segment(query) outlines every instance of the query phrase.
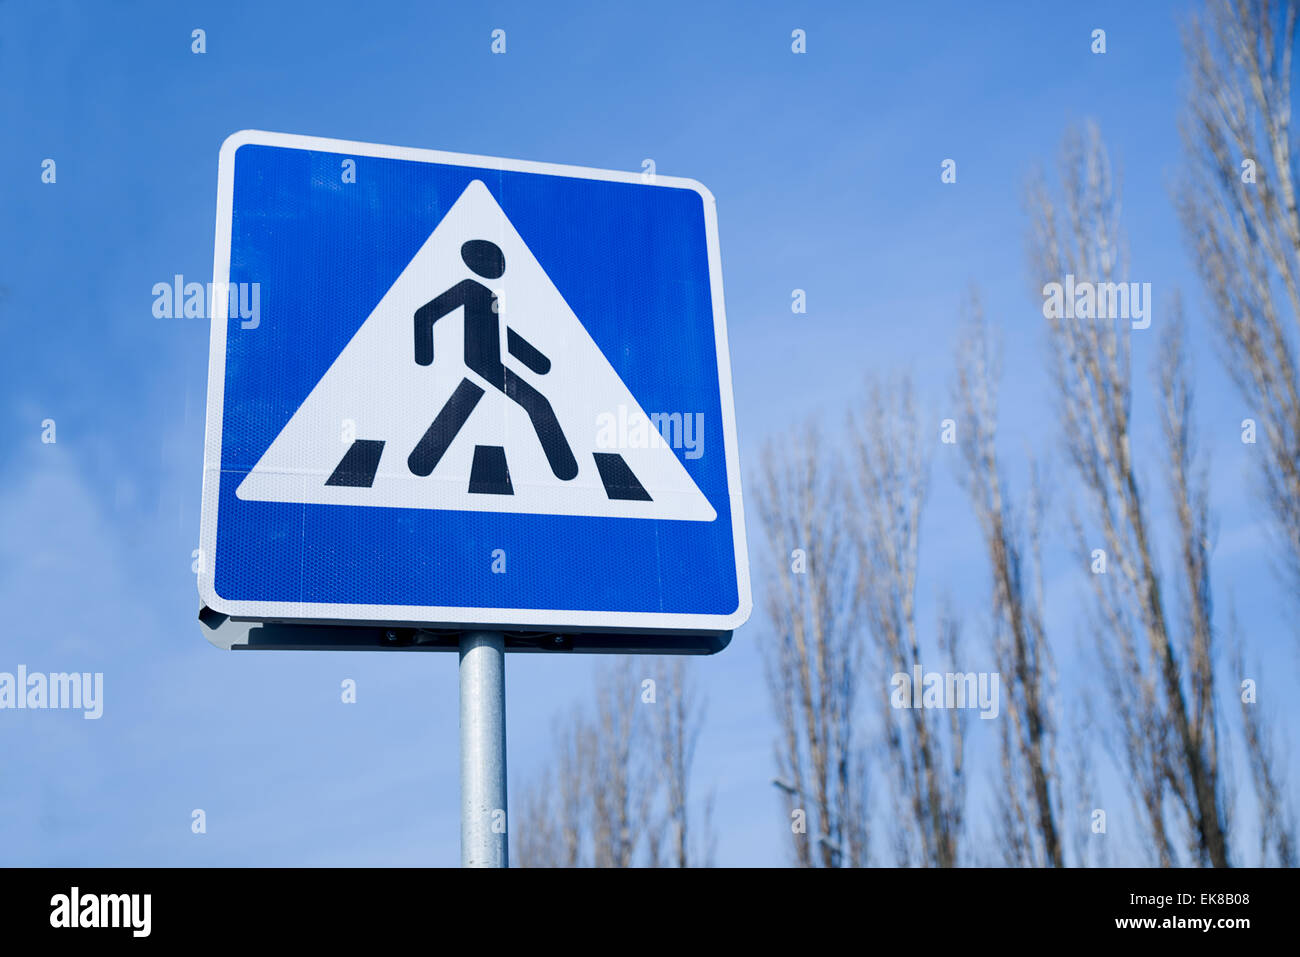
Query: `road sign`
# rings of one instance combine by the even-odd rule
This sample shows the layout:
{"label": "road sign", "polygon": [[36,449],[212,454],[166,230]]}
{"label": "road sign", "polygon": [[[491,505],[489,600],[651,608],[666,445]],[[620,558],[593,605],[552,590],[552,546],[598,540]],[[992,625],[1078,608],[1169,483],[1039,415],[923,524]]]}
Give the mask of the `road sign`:
{"label": "road sign", "polygon": [[[696,181],[253,131],[232,135],[221,147],[213,289],[259,304],[255,316],[222,313],[212,321],[199,587],[208,618],[280,623],[260,630],[286,637],[288,624],[311,625],[304,638],[263,639],[262,647],[330,647],[323,635],[396,634],[413,647],[438,643],[413,636],[466,630],[555,635],[579,649],[654,648],[657,635],[685,650],[696,635],[716,642],[748,618],[751,604],[714,199]],[[250,633],[208,628],[214,643],[260,646]]]}

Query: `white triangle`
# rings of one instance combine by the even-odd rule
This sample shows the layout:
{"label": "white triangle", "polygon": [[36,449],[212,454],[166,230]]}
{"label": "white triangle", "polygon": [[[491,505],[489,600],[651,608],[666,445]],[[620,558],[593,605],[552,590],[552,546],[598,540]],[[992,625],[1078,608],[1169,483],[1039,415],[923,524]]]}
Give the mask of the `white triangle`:
{"label": "white triangle", "polygon": [[[602,447],[601,426],[626,409],[626,421],[636,425],[646,415],[537,261],[482,181],[468,186],[238,488],[240,499],[299,503],[705,521],[715,520],[716,512],[654,426],[627,430],[637,447]],[[481,281],[498,294],[503,363],[548,399],[578,464],[578,476],[564,482],[554,475],[527,412],[498,389],[465,367],[463,308],[459,308],[435,322],[433,364],[421,367],[414,359],[414,315],[417,309],[466,278]],[[431,475],[413,475],[406,459],[464,378],[485,392]],[[386,443],[370,487],[326,484],[349,448],[350,437]],[[468,492],[475,445],[504,447],[513,495]],[[610,499],[593,456],[598,452],[618,453],[651,500]],[[479,279],[462,260],[461,245],[475,239],[492,241],[503,251],[507,268],[498,280]],[[538,376],[508,353],[505,329],[510,328],[550,359],[550,371]]]}

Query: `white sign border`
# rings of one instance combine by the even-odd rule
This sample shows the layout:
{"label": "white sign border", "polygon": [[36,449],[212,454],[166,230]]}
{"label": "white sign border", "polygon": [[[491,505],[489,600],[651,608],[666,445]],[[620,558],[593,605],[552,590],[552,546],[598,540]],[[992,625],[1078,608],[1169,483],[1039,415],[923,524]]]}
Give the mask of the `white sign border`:
{"label": "white sign border", "polygon": [[[733,392],[725,314],[715,197],[697,180],[655,174],[651,185],[694,190],[703,200],[732,529],[738,600],[737,610],[726,615],[628,612],[226,600],[215,592],[216,548],[228,320],[224,316],[211,319],[200,543],[199,595],[206,607],[237,619],[378,624],[420,624],[432,627],[503,626],[533,630],[572,629],[646,632],[650,630],[724,632],[740,627],[751,615],[752,600],[742,499]],[[229,280],[235,154],[241,146],[252,144],[332,153],[619,182],[645,183],[640,172],[607,170],[245,129],[229,135],[220,148],[213,274],[214,289],[225,289]]]}

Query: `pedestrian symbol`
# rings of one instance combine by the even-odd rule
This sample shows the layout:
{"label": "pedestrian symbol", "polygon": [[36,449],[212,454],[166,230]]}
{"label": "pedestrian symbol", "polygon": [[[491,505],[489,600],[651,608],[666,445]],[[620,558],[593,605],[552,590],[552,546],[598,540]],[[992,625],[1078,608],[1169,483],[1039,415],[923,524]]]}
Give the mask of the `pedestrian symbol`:
{"label": "pedestrian symbol", "polygon": [[[465,358],[466,366],[521,406],[529,416],[555,477],[568,481],[578,474],[578,465],[549,404],[543,396],[501,361],[498,296],[476,279],[465,279],[415,312],[415,361],[422,366],[433,364],[433,325],[437,320],[463,306]],[[484,393],[465,377],[407,460],[411,471],[417,475],[429,475]],[[499,279],[505,271],[504,257],[498,246],[486,240],[468,240],[461,248],[461,257],[474,274],[490,279]],[[544,376],[550,369],[549,360],[512,329],[508,329],[508,351],[536,374]],[[496,472],[494,493],[512,494],[508,477]],[[495,449],[494,462],[501,461],[499,447],[477,446],[474,465],[478,466],[480,450]]]}
{"label": "pedestrian symbol", "polygon": [[[634,417],[649,418],[564,299],[482,181],[470,183],[239,486],[236,495],[243,500],[425,509],[448,509],[712,522],[717,514],[667,443],[653,442],[625,448],[602,448],[597,439],[600,419],[625,409]],[[342,423],[351,423],[351,441],[340,442]]]}

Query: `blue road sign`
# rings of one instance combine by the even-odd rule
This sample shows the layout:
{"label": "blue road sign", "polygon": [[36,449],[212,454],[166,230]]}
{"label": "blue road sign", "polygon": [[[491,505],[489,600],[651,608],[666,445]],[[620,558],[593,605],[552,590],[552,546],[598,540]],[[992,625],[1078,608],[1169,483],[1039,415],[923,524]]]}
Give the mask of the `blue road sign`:
{"label": "blue road sign", "polygon": [[220,154],[199,587],[205,606],[239,620],[569,631],[725,633],[747,620],[751,606],[714,198],[696,181],[244,130],[227,139]]}

